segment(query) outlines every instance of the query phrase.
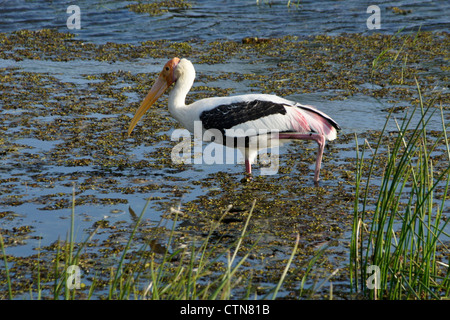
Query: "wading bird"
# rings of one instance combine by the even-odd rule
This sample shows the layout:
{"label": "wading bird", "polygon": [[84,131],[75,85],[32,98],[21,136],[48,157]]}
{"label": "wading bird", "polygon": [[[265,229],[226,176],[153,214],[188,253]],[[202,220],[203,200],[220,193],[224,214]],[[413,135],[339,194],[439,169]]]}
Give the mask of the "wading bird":
{"label": "wading bird", "polygon": [[189,132],[194,132],[195,123],[201,123],[203,130],[215,130],[223,134],[223,138],[219,140],[215,134],[211,140],[239,149],[244,155],[246,172],[251,178],[251,165],[260,149],[271,147],[292,140],[314,140],[318,145],[314,178],[314,182],[318,182],[323,153],[326,140],[335,140],[340,127],[334,120],[324,113],[311,106],[299,104],[274,95],[262,94],[254,94],[208,98],[197,101],[189,105],[184,104],[186,97],[194,82],[195,76],[195,70],[193,64],[187,59],[173,58],[165,64],[162,71],[148,94],[136,112],[129,126],[128,133],[129,136],[139,120],[150,107],[165,91],[171,84],[175,84],[169,95],[168,104],[169,111]]}

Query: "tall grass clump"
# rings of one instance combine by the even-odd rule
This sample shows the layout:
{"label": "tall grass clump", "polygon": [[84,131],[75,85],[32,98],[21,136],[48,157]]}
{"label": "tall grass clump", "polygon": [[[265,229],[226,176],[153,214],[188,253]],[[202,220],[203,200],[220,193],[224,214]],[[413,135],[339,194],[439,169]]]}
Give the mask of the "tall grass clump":
{"label": "tall grass clump", "polygon": [[[257,297],[252,277],[243,276],[243,272],[249,256],[254,251],[259,240],[249,240],[249,223],[255,207],[256,200],[252,205],[242,230],[235,241],[224,245],[221,237],[217,237],[217,229],[231,207],[224,211],[221,219],[211,222],[208,234],[200,238],[184,239],[180,246],[179,239],[180,234],[176,227],[180,210],[170,209],[173,216],[171,229],[162,228],[163,220],[154,228],[149,229],[150,233],[146,232],[145,240],[137,236],[142,228],[142,219],[149,203],[143,209],[138,217],[130,207],[130,212],[134,221],[134,226],[121,253],[107,271],[92,269],[87,272],[93,274],[89,278],[82,275],[76,280],[69,270],[73,267],[86,265],[82,253],[98,229],[94,230],[83,243],[75,243],[75,191],[73,191],[72,199],[71,222],[66,241],[57,244],[55,256],[47,266],[40,269],[39,265],[29,289],[30,299],[52,299],[56,300],[93,299],[127,300],[131,299],[148,300],[178,300],[253,299]],[[278,282],[268,289],[265,295],[257,298],[276,299],[285,280],[298,247],[299,239],[298,235],[290,257]],[[0,233],[0,251],[3,255],[9,299],[15,299],[17,293],[26,298],[26,293],[15,292],[13,286],[14,277],[10,276],[3,238]],[[49,275],[41,278],[41,273]],[[250,245],[242,246],[250,241]],[[165,230],[161,236],[161,229]]]}
{"label": "tall grass clump", "polygon": [[[193,241],[188,245],[171,250],[172,247],[176,247],[173,242],[178,233],[175,231],[179,210],[171,209],[175,216],[167,244],[158,248],[160,255],[144,255],[145,251],[152,251],[151,242],[146,242],[136,253],[131,253],[130,247],[140,220],[146,208],[144,208],[119,262],[110,282],[109,299],[146,299],[157,300],[161,299],[168,300],[174,299],[179,300],[191,299],[196,300],[231,299],[233,289],[245,282],[241,277],[237,277],[236,274],[248,257],[249,253],[237,260],[237,254],[241,247],[243,239],[247,236],[248,226],[254,207],[254,202],[246,221],[244,228],[233,249],[224,250],[220,249],[220,241],[214,242],[211,237],[221,221],[213,223],[207,236],[199,243]],[[216,263],[221,259],[226,261],[225,270],[219,276],[211,277]],[[130,254],[140,257],[131,268],[125,268],[125,257]],[[140,287],[143,283],[147,283],[144,288]],[[225,211],[224,216],[229,212]],[[217,251],[222,252],[216,255]]]}
{"label": "tall grass clump", "polygon": [[[221,239],[213,239],[215,231],[231,207],[226,210],[219,221],[212,222],[209,232],[204,239],[199,242],[192,241],[190,245],[176,248],[173,242],[177,234],[175,227],[179,211],[173,208],[171,212],[175,214],[173,226],[166,245],[160,247],[159,251],[162,256],[141,254],[145,252],[151,250],[149,241],[145,244],[134,254],[130,252],[130,243],[132,242],[137,225],[130,238],[118,266],[114,272],[110,286],[108,299],[114,299],[179,300],[222,300],[236,298],[238,293],[239,299],[253,299],[257,297],[252,291],[252,278],[246,278],[238,274],[259,241],[256,241],[238,257],[238,253],[241,251],[244,239],[249,235],[248,228],[256,202],[254,201],[240,235],[234,244],[225,248],[221,245]],[[293,249],[292,253],[278,282],[263,298],[275,299],[285,279],[297,249],[299,240],[297,235],[297,240]],[[125,269],[123,261],[129,253],[140,257],[131,269]],[[219,271],[215,266],[218,263],[225,266]],[[145,212],[145,207],[140,216]],[[142,287],[143,282],[147,284]]]}
{"label": "tall grass clump", "polygon": [[[429,135],[427,127],[432,116],[439,108],[434,107],[435,98],[425,107],[420,88],[416,80],[419,99],[419,103],[401,124],[397,124],[398,130],[391,144],[385,146],[386,157],[382,155],[383,140],[387,125],[391,118],[390,114],[380,135],[376,148],[372,152],[372,160],[367,160],[365,146],[361,151],[357,141],[356,193],[350,254],[351,287],[368,299],[440,299],[449,296],[450,286],[450,272],[448,261],[450,251],[448,243],[449,235],[445,230],[450,219],[444,213],[450,179],[449,172],[450,147],[447,132],[449,125],[445,123],[441,106],[442,133],[433,139]],[[377,162],[384,160],[381,164],[383,173],[376,198],[371,202],[371,193],[378,183],[374,178]],[[434,156],[438,151],[445,154],[444,164],[436,170]],[[413,119],[420,120],[413,126]]]}
{"label": "tall grass clump", "polygon": [[3,238],[1,232],[0,233],[0,247],[3,257],[3,258],[5,269],[6,282],[8,287],[8,298],[11,300],[13,297],[11,282],[11,278],[9,274],[9,270],[7,260]]}

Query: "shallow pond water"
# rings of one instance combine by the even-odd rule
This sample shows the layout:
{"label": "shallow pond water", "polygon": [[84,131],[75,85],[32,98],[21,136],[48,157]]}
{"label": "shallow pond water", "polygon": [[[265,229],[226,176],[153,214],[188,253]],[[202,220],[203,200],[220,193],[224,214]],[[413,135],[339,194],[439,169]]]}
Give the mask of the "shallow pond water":
{"label": "shallow pond water", "polygon": [[[116,259],[114,248],[125,241],[135,220],[129,208],[139,213],[150,198],[150,204],[144,216],[144,225],[151,229],[164,217],[171,221],[170,207],[179,208],[184,213],[179,221],[180,245],[189,236],[201,238],[211,221],[215,221],[229,204],[235,210],[217,233],[233,239],[238,235],[253,200],[257,200],[251,230],[260,237],[259,252],[247,269],[270,271],[256,279],[264,283],[273,283],[281,270],[274,265],[289,258],[296,232],[301,235],[299,267],[323,245],[329,246],[323,266],[324,274],[345,266],[354,199],[355,133],[361,146],[365,140],[374,145],[391,107],[395,110],[393,115],[400,123],[419,101],[414,76],[419,80],[426,102],[439,95],[437,106],[442,105],[445,122],[449,120],[448,53],[448,21],[440,15],[449,5],[445,2],[397,2],[395,6],[413,10],[405,15],[394,14],[390,2],[382,3],[383,29],[376,33],[366,30],[367,5],[344,6],[332,1],[323,1],[320,6],[302,0],[300,8],[287,8],[282,0],[262,3],[226,1],[193,1],[190,9],[172,9],[154,16],[131,12],[124,1],[78,2],[82,12],[82,29],[76,32],[65,27],[66,7],[55,2],[43,7],[41,2],[2,1],[0,5],[9,7],[0,13],[1,40],[0,75],[1,79],[0,196],[0,222],[8,256],[28,257],[67,237],[70,224],[72,195],[75,191],[76,240],[81,241],[101,224],[101,230],[95,234],[91,250],[111,248],[110,260]],[[196,66],[197,80],[189,96],[190,101],[209,96],[256,92],[273,93],[304,103],[314,105],[333,117],[343,127],[338,137],[325,151],[320,187],[315,187],[312,181],[315,151],[314,144],[305,143],[283,146],[280,151],[280,169],[276,175],[258,176],[252,184],[241,183],[243,164],[196,164],[174,165],[169,154],[176,142],[170,139],[173,130],[179,127],[166,110],[166,96],[149,112],[130,137],[126,137],[126,128],[138,105],[167,59],[174,55],[189,57]],[[427,125],[437,134],[442,131],[442,120],[438,110]],[[443,149],[439,148],[437,170],[446,165]],[[20,275],[22,261],[12,259],[13,271]],[[375,67],[372,63],[384,49],[389,49]],[[393,134],[398,130],[392,119],[386,129]],[[334,282],[345,287],[345,277]],[[255,40],[241,41],[246,37],[261,37]],[[293,293],[287,289],[285,295],[291,298]],[[403,34],[395,35],[404,26]]]}
{"label": "shallow pond water", "polygon": [[[72,31],[84,40],[99,43],[111,42],[132,43],[160,39],[183,41],[195,38],[209,41],[217,39],[240,40],[245,37],[278,37],[288,35],[302,36],[324,34],[337,35],[345,32],[370,33],[365,23],[369,16],[367,9],[374,2],[353,0],[344,2],[328,1],[290,1],[293,5],[288,9],[286,0],[261,0],[258,6],[254,0],[242,1],[229,0],[219,1],[206,0],[196,1],[187,1],[192,5],[188,9],[170,8],[165,12],[149,17],[149,14],[137,14],[127,7],[132,1],[118,1],[114,0],[96,1],[79,0],[76,4],[81,8],[81,29]],[[414,30],[420,26],[423,31],[448,31],[450,25],[446,13],[450,10],[448,1],[406,1],[377,1],[381,14],[381,32],[394,33],[403,28],[407,31]],[[50,3],[43,1],[24,2],[17,0],[9,0],[0,2],[0,31],[8,32],[24,29],[36,30],[44,28],[54,28],[67,33],[66,21],[69,16],[67,12],[68,3],[61,1],[54,1]],[[401,14],[393,9],[395,7],[405,10],[405,14]]]}

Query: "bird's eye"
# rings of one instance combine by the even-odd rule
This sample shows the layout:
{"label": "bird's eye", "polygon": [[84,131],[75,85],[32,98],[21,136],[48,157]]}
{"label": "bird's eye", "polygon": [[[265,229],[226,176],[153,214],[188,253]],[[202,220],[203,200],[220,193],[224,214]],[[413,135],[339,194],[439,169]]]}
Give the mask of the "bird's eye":
{"label": "bird's eye", "polygon": [[165,70],[168,71],[171,69],[168,67],[166,67]]}

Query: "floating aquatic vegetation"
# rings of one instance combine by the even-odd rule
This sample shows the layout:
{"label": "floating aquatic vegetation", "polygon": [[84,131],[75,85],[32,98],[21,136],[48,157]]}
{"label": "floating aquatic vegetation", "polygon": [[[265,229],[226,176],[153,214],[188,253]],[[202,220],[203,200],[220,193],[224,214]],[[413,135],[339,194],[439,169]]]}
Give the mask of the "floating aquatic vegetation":
{"label": "floating aquatic vegetation", "polygon": [[130,10],[137,13],[147,13],[151,15],[160,15],[172,9],[188,9],[192,6],[190,2],[185,0],[153,0],[149,1],[140,1],[137,3],[126,5]]}

